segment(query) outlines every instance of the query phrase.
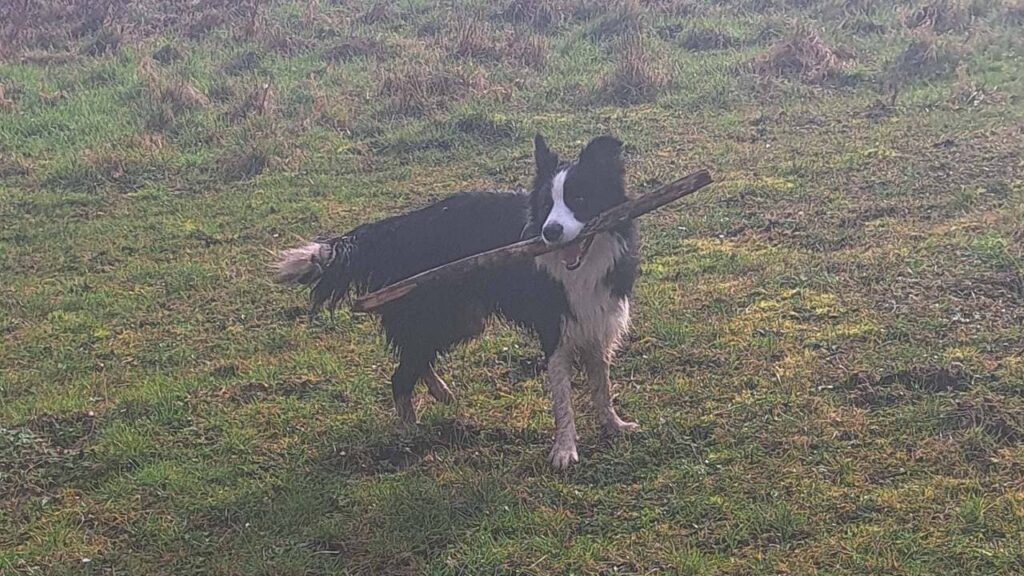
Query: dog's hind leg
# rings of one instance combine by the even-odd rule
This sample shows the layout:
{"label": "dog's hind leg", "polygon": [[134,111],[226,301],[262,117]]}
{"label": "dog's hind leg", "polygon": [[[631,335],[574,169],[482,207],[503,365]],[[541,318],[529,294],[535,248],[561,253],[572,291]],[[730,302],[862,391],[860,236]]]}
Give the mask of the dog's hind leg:
{"label": "dog's hind leg", "polygon": [[451,404],[455,402],[455,396],[443,380],[439,377],[431,363],[427,367],[425,371],[420,374],[425,383],[431,396],[437,400],[445,404]]}
{"label": "dog's hind leg", "polygon": [[587,377],[587,382],[590,389],[592,402],[600,422],[603,434],[613,436],[623,432],[635,431],[639,428],[638,424],[622,420],[617,414],[611,402],[610,365],[610,352],[598,349],[584,350],[581,354]]}
{"label": "dog's hind leg", "polygon": [[413,426],[416,422],[416,412],[412,400],[414,387],[419,378],[420,368],[403,358],[391,377],[393,399],[397,415],[402,423]]}

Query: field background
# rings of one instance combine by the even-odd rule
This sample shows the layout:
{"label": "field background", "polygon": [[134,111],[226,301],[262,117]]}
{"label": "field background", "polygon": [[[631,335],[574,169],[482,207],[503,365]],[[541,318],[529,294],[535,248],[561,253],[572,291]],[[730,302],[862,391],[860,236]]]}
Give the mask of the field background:
{"label": "field background", "polygon": [[[0,6],[0,569],[5,574],[781,574],[1021,574],[1024,566],[1024,7],[1020,1],[728,0],[425,2],[13,1]],[[563,155],[574,155],[590,137],[609,131],[624,139],[632,188],[637,192],[704,166],[720,183],[642,221],[645,250],[631,339],[613,369],[621,412],[644,427],[634,436],[603,443],[581,401],[581,464],[566,474],[553,474],[544,461],[553,427],[531,339],[501,326],[448,358],[442,369],[461,402],[452,408],[419,398],[422,425],[410,433],[394,426],[387,379],[392,365],[371,318],[346,313],[308,325],[303,294],[271,285],[266,268],[272,249],[425,204],[457,189],[523,188],[532,174],[530,137],[539,130]]]}

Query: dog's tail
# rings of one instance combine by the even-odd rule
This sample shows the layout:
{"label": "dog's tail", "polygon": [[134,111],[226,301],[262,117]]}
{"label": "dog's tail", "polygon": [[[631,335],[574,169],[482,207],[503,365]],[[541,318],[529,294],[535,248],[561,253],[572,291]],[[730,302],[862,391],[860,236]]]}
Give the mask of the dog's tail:
{"label": "dog's tail", "polygon": [[281,252],[279,258],[272,266],[276,282],[287,284],[310,286],[310,314],[314,317],[325,304],[331,311],[347,297],[353,278],[352,261],[357,249],[354,234],[323,239],[317,239],[304,245]]}

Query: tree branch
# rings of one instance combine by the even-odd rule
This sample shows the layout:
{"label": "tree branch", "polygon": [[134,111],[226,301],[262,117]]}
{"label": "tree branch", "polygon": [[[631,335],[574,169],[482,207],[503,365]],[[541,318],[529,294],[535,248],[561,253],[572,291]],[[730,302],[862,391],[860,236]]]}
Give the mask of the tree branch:
{"label": "tree branch", "polygon": [[[353,300],[351,308],[357,312],[371,312],[383,305],[403,297],[419,287],[435,283],[455,280],[471,271],[483,268],[500,266],[518,258],[530,256],[534,257],[563,248],[568,245],[547,245],[538,236],[530,239],[501,247],[457,260],[425,271]],[[701,170],[663,186],[655,191],[617,205],[599,214],[586,225],[574,242],[583,242],[599,233],[610,230],[627,221],[652,211],[692,193],[710,184],[713,180],[707,170]]]}

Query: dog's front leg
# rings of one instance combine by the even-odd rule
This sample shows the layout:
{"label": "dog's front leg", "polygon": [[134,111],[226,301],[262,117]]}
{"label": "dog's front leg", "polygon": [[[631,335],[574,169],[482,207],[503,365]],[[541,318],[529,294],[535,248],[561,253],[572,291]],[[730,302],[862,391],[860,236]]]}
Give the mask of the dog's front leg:
{"label": "dog's front leg", "polygon": [[591,394],[592,402],[600,422],[603,434],[607,436],[614,436],[622,432],[630,432],[639,429],[639,424],[622,420],[616,412],[611,402],[610,363],[612,352],[609,346],[604,349],[594,349],[583,352],[583,361]]}
{"label": "dog's front leg", "polygon": [[545,386],[551,395],[555,425],[555,441],[549,457],[550,464],[557,470],[565,469],[573,463],[578,461],[576,445],[576,430],[573,413],[571,393],[572,358],[571,348],[563,344],[559,346],[554,353],[548,360],[548,365],[545,377]]}

